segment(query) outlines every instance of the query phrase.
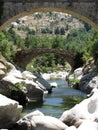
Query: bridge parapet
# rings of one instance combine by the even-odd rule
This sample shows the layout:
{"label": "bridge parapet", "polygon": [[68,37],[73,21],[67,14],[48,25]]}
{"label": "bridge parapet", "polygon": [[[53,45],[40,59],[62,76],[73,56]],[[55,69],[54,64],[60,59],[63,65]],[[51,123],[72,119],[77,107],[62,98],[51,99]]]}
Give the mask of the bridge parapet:
{"label": "bridge parapet", "polygon": [[0,7],[1,11],[0,18],[0,23],[1,27],[0,30],[1,30],[9,25],[9,24],[17,19],[30,14],[35,12],[48,11],[56,11],[61,12],[68,13],[72,15],[85,21],[94,27],[95,27],[96,30],[98,30],[98,0],[0,0],[0,3],[3,2]]}
{"label": "bridge parapet", "polygon": [[96,2],[98,0],[1,0],[0,2]]}

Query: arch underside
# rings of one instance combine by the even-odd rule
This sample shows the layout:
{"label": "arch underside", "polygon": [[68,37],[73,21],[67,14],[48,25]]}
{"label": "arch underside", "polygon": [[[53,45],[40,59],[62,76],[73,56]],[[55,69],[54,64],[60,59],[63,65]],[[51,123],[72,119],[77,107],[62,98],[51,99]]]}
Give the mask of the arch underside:
{"label": "arch underside", "polygon": [[8,20],[2,25],[1,24],[0,30],[2,30],[8,27],[9,24],[10,26],[10,23],[16,21],[16,19],[18,19],[24,17],[24,16],[32,14],[36,12],[48,12],[53,11],[65,13],[70,14],[75,17],[82,20],[83,21],[84,21],[90,25],[97,31],[98,31],[98,26],[92,21],[88,18],[74,11],[69,10],[60,8],[52,8],[48,7],[50,8],[46,7],[48,8],[36,8],[29,11],[25,11],[15,16]]}
{"label": "arch underside", "polygon": [[74,52],[62,50],[54,49],[40,48],[36,48],[38,49],[29,49],[18,51],[15,56],[14,61],[14,62],[16,65],[25,69],[28,63],[34,58],[43,54],[47,54],[52,53],[58,55],[62,57],[64,57],[65,60],[69,63],[72,68],[74,68]]}

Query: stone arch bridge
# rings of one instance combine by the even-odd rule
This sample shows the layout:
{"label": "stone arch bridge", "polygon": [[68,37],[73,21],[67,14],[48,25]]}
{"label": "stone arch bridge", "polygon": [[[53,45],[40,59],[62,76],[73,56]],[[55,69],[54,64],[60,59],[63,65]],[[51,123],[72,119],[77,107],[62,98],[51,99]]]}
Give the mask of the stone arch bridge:
{"label": "stone arch bridge", "polygon": [[64,57],[64,60],[68,62],[72,68],[73,70],[75,68],[75,64],[78,64],[78,61],[75,60],[75,53],[71,51],[60,50],[58,49],[54,49],[40,48],[36,48],[32,49],[28,49],[22,50],[17,51],[17,52],[14,59],[14,63],[18,66],[24,69],[25,69],[27,65],[31,60],[37,56],[44,54],[46,54],[53,53],[62,56],[60,57]]}
{"label": "stone arch bridge", "polygon": [[[80,19],[81,19],[86,22],[92,26],[97,30],[98,30],[98,0],[0,0],[0,30],[1,30],[7,27],[9,24],[17,19],[22,17],[36,12],[40,12],[45,11],[43,12],[54,11],[61,12],[70,14]],[[28,55],[26,57],[26,55],[28,52],[27,50],[24,57],[24,54],[19,56],[17,59],[17,65],[20,61],[20,64],[24,63],[24,67],[25,66]],[[74,58],[71,57],[70,52],[68,55],[66,51],[66,56],[67,60],[73,68],[75,64],[73,61],[74,61]],[[23,62],[22,57],[26,58],[25,62]],[[58,54],[62,52],[59,49]],[[21,57],[21,59],[19,62],[19,57]],[[32,54],[28,56],[31,57],[32,57]],[[17,56],[19,53],[18,51]],[[21,53],[23,53],[22,51]],[[44,49],[43,50],[44,52]],[[49,53],[49,50],[48,51]]]}
{"label": "stone arch bridge", "polygon": [[97,30],[98,30],[98,0],[0,0],[0,28],[1,30],[5,28],[7,26],[13,21],[14,21],[19,18],[35,12],[48,11],[55,11],[68,13],[76,17],[85,21],[91,25]]}

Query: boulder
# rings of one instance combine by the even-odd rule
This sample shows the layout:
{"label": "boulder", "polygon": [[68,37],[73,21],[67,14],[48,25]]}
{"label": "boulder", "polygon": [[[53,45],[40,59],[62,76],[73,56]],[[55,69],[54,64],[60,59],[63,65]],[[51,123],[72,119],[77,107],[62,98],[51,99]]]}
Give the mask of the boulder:
{"label": "boulder", "polygon": [[21,120],[25,120],[28,119],[26,120],[31,120],[33,116],[44,116],[44,114],[38,110],[35,110],[35,111],[28,114],[24,116]]}
{"label": "boulder", "polygon": [[94,77],[90,80],[90,81],[87,86],[88,87],[92,89],[97,88],[98,86],[98,77],[96,76]]}
{"label": "boulder", "polygon": [[5,61],[3,59],[2,61],[0,56],[0,80],[1,79],[6,75],[7,69],[6,64],[5,66]]}
{"label": "boulder", "polygon": [[88,94],[89,93],[91,92],[92,88],[88,85],[90,81],[91,81],[94,76],[95,78],[95,73],[91,73],[84,75],[81,79],[79,83],[79,89],[84,92]]}
{"label": "boulder", "polygon": [[0,62],[0,70],[2,70],[6,71],[7,69],[3,62]]}
{"label": "boulder", "polygon": [[42,89],[38,86],[39,85],[33,82],[28,81],[28,83],[26,80],[26,84],[27,92],[26,94],[28,98],[28,101],[33,101],[31,100],[39,101],[43,101],[44,93]]}
{"label": "boulder", "polygon": [[[42,101],[43,99],[44,91],[39,85],[36,81],[37,79],[38,78],[31,73],[27,71],[25,71],[21,72],[21,70],[16,68],[15,67],[14,65],[8,62],[7,63],[10,67],[11,69],[7,74],[5,77],[4,76],[0,82],[0,93],[1,93],[9,97],[14,98],[12,99],[19,101],[23,106],[22,101],[23,103],[27,101],[28,98],[30,102],[32,100]],[[19,88],[18,93],[16,90],[16,92],[12,90],[11,92],[10,86],[15,85],[17,84],[23,84],[22,88]]]}
{"label": "boulder", "polygon": [[0,94],[0,127],[1,129],[6,128],[8,128],[13,124],[19,120],[21,112],[22,112],[22,106],[19,105],[19,103],[13,100],[8,98],[3,95]]}
{"label": "boulder", "polygon": [[23,71],[22,74],[24,79],[32,80],[36,81],[37,79],[38,78],[31,73],[32,72],[27,71]]}
{"label": "boulder", "polygon": [[51,93],[52,89],[52,87],[42,76],[38,73],[33,74],[37,77],[37,82],[36,83],[40,86],[41,90],[42,88],[45,92],[47,89],[48,93]]}
{"label": "boulder", "polygon": [[44,116],[41,112],[37,111],[35,112],[30,114],[26,116],[22,119],[21,119],[14,125],[12,130],[14,129],[15,130],[65,130],[69,127],[67,126],[62,122],[60,120],[53,117],[48,116]]}
{"label": "boulder", "polygon": [[90,120],[84,120],[83,122],[78,129],[79,130],[98,130],[98,123]]}
{"label": "boulder", "polygon": [[83,72],[82,73],[83,68],[79,68],[75,70],[73,75],[75,75],[73,76],[79,80],[82,78]]}
{"label": "boulder", "polygon": [[31,123],[34,124],[35,122],[35,127],[34,125],[32,126],[36,128],[33,129],[36,130],[40,130],[38,129],[43,130],[64,130],[68,127],[66,125],[59,120],[53,117],[47,116],[36,116],[32,117]]}
{"label": "boulder", "polygon": [[[78,129],[74,126],[71,126],[66,129],[67,130],[76,130]],[[84,129],[83,128],[83,130],[84,130]]]}
{"label": "boulder", "polygon": [[64,112],[60,118],[60,120],[69,126],[75,125],[73,126],[79,127],[82,123],[84,120],[85,118],[85,120],[89,120],[93,121],[98,119],[98,89],[95,90],[95,88],[92,92],[91,97],[88,98],[84,100],[78,104],[76,105],[71,109]]}

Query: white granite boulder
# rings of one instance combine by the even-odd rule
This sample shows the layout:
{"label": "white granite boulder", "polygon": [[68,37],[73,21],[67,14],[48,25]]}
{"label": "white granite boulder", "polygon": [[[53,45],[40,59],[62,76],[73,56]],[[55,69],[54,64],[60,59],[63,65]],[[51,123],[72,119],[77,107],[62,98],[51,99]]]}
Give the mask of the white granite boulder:
{"label": "white granite boulder", "polygon": [[16,130],[65,130],[69,127],[66,125],[58,119],[50,116],[44,116],[41,112],[37,111],[35,111],[33,112],[21,119],[17,122],[13,129]]}
{"label": "white granite boulder", "polygon": [[[10,94],[11,92],[9,88],[11,85],[16,85],[18,82],[18,84],[21,83],[19,84],[23,83],[24,87],[21,88],[23,89],[19,90],[25,93],[24,94],[26,93],[27,98],[30,100],[35,100],[42,101],[43,99],[44,92],[43,91],[40,87],[39,84],[37,84],[35,80],[36,80],[37,77],[35,76],[31,73],[27,71],[25,71],[21,72],[19,69],[15,68],[16,67],[12,64],[8,62],[8,66],[9,65],[11,69],[7,74],[5,77],[4,76],[0,82],[0,93],[1,93],[7,96],[8,96],[12,95]],[[26,100],[25,98],[24,100]]]}
{"label": "white granite boulder", "polygon": [[98,130],[98,123],[90,120],[84,120],[83,122],[78,129],[79,130]]}
{"label": "white granite boulder", "polygon": [[83,68],[77,68],[74,72],[74,74],[73,74],[75,78],[77,78],[79,80],[82,78],[83,72],[82,73]]}
{"label": "white granite boulder", "polygon": [[18,102],[15,101],[4,96],[0,94],[0,128],[8,128],[17,121],[19,120],[21,112],[22,112],[22,106],[20,106]]}
{"label": "white granite boulder", "polygon": [[93,121],[97,119],[98,119],[98,89],[94,90],[93,90],[91,95],[92,96],[84,100],[78,104],[76,105],[71,109],[64,112],[60,118],[60,120],[69,126],[74,125],[74,126],[79,127],[82,123],[84,120],[85,118],[85,120],[89,120]]}
{"label": "white granite boulder", "polygon": [[[71,126],[66,129],[67,130],[76,130],[78,129],[74,126]],[[83,128],[83,130],[84,130],[84,129]]]}

